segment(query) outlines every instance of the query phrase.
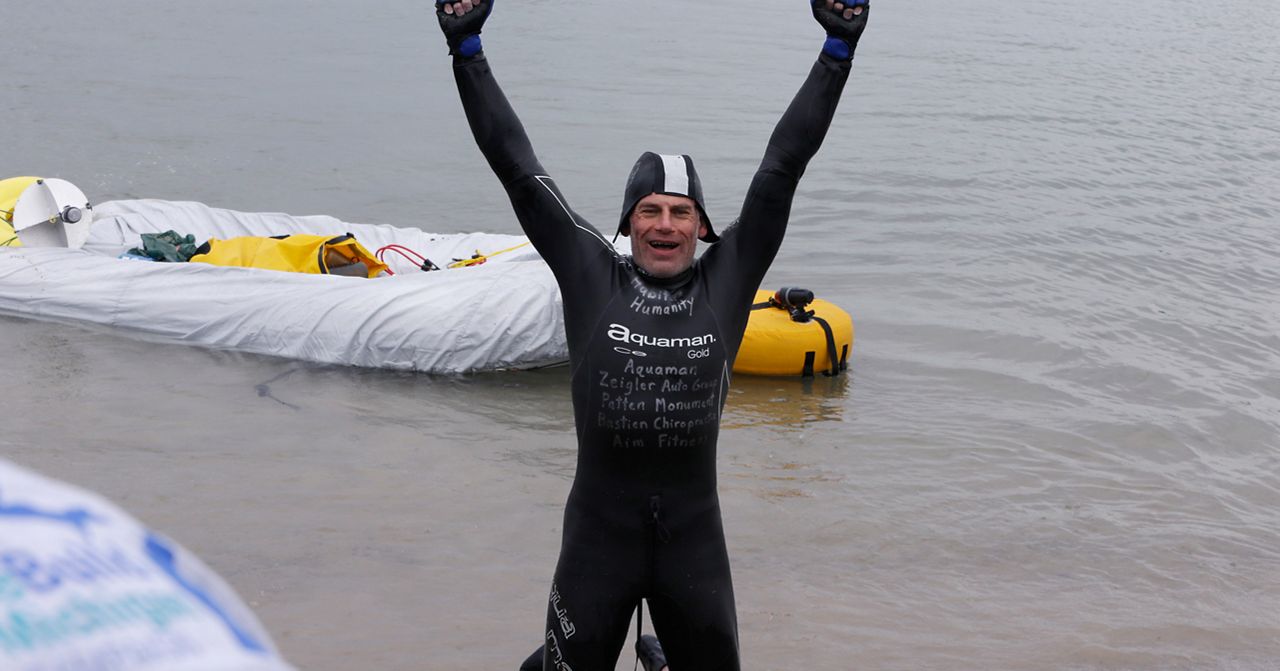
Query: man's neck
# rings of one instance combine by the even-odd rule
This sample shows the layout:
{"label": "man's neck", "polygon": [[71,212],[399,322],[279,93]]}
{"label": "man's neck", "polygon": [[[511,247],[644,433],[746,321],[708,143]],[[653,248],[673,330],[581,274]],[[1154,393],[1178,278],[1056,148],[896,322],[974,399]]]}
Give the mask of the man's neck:
{"label": "man's neck", "polygon": [[674,276],[666,277],[658,277],[651,274],[636,263],[633,257],[630,257],[631,262],[641,279],[647,284],[669,290],[677,289],[687,284],[693,275],[694,269],[692,265]]}

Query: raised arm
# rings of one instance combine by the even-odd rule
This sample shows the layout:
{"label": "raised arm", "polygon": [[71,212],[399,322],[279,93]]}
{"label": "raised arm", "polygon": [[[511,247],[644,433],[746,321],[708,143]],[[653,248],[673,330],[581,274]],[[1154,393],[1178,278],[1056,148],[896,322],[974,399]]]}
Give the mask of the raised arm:
{"label": "raised arm", "polygon": [[869,9],[868,0],[855,0],[858,4],[849,6],[830,0],[816,0],[813,10],[815,16],[828,33],[822,52],[806,80],[776,127],[768,145],[760,170],[780,174],[798,182],[808,162],[817,152],[827,133],[849,74],[856,44],[865,27]]}
{"label": "raised arm", "polygon": [[856,45],[866,25],[869,9],[868,0],[855,0],[848,4],[831,0],[814,0],[813,15],[827,32],[827,39],[806,80],[777,125],[769,141],[764,157],[749,189],[738,221],[724,233],[716,255],[725,258],[717,263],[736,267],[753,290],[764,275],[777,252],[784,236],[794,193],[808,163],[817,152],[827,133],[849,74]]}
{"label": "raised arm", "polygon": [[455,77],[464,109],[477,144],[504,187],[519,178],[545,174],[534,153],[524,128],[493,76],[482,48],[480,32],[492,9],[493,0],[468,0],[464,2],[441,2],[437,4],[437,16],[452,54]]}
{"label": "raised arm", "polygon": [[477,145],[507,192],[521,226],[536,248],[564,283],[564,272],[580,255],[580,249],[613,250],[597,231],[573,212],[537,159],[524,128],[493,76],[482,49],[480,31],[492,8],[494,0],[465,0],[461,2],[437,2],[437,16],[453,57],[454,72],[462,103]]}

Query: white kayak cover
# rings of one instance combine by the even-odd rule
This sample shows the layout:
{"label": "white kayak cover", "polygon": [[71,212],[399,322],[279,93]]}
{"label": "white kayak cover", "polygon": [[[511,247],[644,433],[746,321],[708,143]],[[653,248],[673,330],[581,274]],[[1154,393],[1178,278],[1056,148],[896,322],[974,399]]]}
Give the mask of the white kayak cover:
{"label": "white kayak cover", "polygon": [[428,272],[393,252],[385,257],[396,275],[373,278],[293,273],[195,263],[161,263],[117,258],[126,250],[141,246],[141,234],[168,231],[193,235],[197,245],[212,237],[273,236],[298,233],[332,235],[351,233],[370,251],[395,243],[422,254],[442,268],[455,259],[468,258],[479,251],[487,255],[528,241],[522,236],[487,234],[430,234],[416,228],[348,223],[331,217],[237,212],[190,202],[137,200],[105,202],[95,207],[94,226],[83,249],[43,248],[0,249],[0,312],[55,321],[90,322],[161,339],[316,362],[443,373],[546,366],[568,360],[560,297],[553,275],[530,244],[494,257],[479,266]]}
{"label": "white kayak cover", "polygon": [[121,509],[96,494],[38,475],[0,458],[0,668],[9,671],[286,671],[293,668],[280,657],[261,623],[220,577],[178,544],[145,528]]}

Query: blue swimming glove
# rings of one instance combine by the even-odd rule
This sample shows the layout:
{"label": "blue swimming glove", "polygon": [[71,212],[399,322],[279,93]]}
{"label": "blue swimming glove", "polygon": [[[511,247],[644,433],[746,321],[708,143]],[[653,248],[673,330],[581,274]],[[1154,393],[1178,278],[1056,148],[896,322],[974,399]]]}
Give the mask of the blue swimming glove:
{"label": "blue swimming glove", "polygon": [[495,0],[477,0],[475,8],[461,16],[444,13],[444,5],[453,4],[458,0],[437,0],[437,17],[450,49],[450,54],[472,57],[482,50],[480,35],[482,26],[490,14]]}
{"label": "blue swimming glove", "polygon": [[[814,17],[826,31],[828,36],[822,51],[833,58],[844,60],[852,60],[858,41],[866,26],[869,14],[869,0],[843,0],[845,7],[840,10],[827,9],[827,0],[810,0]],[[844,10],[860,6],[861,12],[848,19],[844,19]]]}

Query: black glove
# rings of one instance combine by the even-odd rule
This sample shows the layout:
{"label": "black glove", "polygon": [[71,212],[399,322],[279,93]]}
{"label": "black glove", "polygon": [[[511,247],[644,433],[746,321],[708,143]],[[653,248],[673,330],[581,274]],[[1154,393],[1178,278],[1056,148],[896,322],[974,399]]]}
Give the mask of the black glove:
{"label": "black glove", "polygon": [[[843,0],[844,7],[840,10],[827,8],[827,0],[811,0],[814,17],[827,32],[828,38],[823,48],[824,53],[841,60],[851,60],[860,37],[866,26],[869,14],[869,0]],[[861,12],[848,19],[844,19],[844,11],[855,7],[861,8]]]}
{"label": "black glove", "polygon": [[437,0],[437,17],[450,49],[450,54],[472,57],[482,50],[480,37],[481,29],[492,9],[495,0],[478,0],[472,10],[461,16],[445,13],[443,7],[447,4],[454,4],[458,0]]}

